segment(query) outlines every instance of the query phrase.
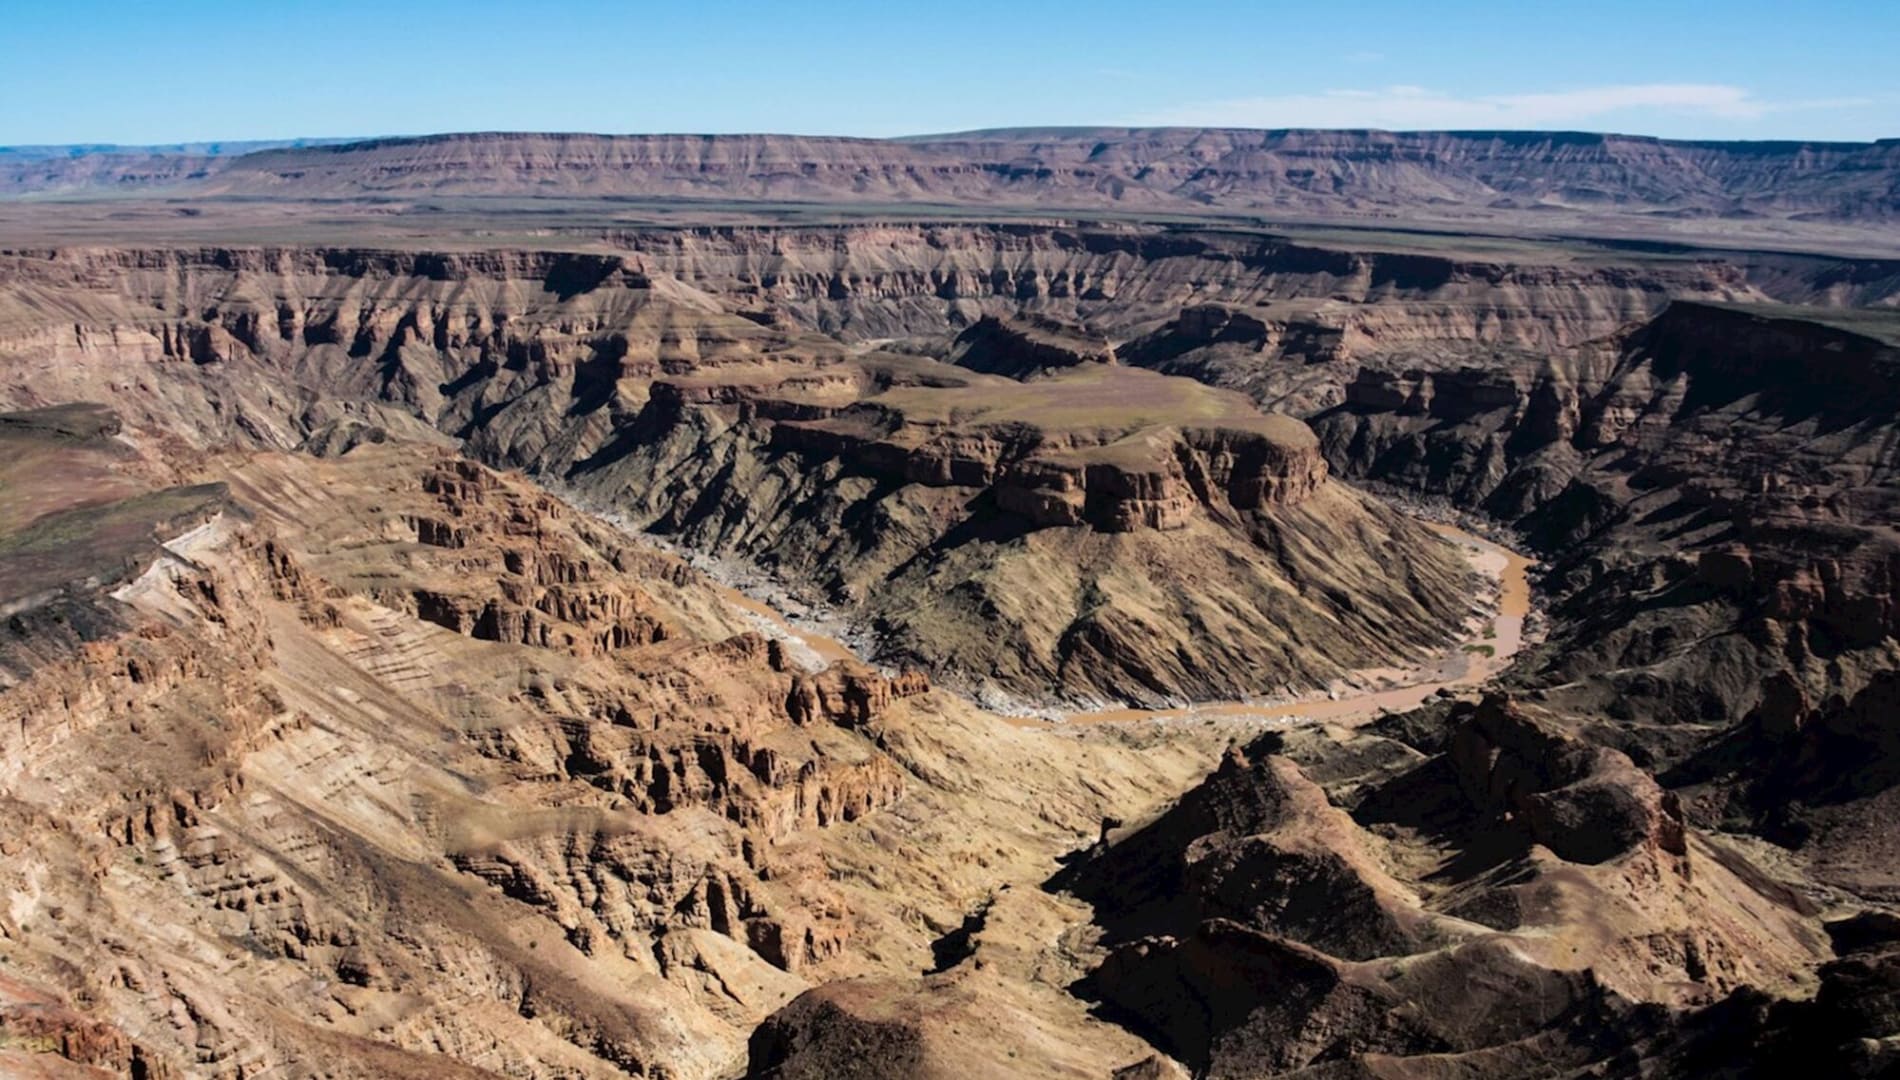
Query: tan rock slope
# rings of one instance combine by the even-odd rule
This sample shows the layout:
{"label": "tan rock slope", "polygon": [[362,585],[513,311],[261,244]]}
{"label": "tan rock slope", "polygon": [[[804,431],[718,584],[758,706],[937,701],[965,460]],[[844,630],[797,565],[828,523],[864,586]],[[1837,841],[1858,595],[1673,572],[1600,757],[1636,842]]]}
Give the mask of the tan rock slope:
{"label": "tan rock slope", "polygon": [[[737,1066],[753,1023],[818,979],[923,970],[931,941],[1003,873],[1032,872],[1108,813],[1142,805],[1195,769],[1204,752],[1182,743],[1141,757],[1113,741],[1049,744],[932,694],[924,681],[845,666],[805,672],[692,571],[526,485],[449,455],[392,444],[360,447],[333,462],[269,452],[198,461],[230,479],[223,512],[167,541],[145,571],[84,598],[114,618],[73,627],[85,639],[61,660],[45,656],[35,610],[8,623],[4,712],[6,880],[7,1053],[44,1051],[137,1075],[592,1075],[719,1076]],[[1104,1069],[1140,1043],[1103,1029]]]}
{"label": "tan rock slope", "polygon": [[[297,229],[357,229],[346,206],[321,222],[271,200],[169,226],[191,242],[14,247],[0,258],[0,1070],[125,1076],[1886,1076],[1900,1059],[1892,499],[1897,268],[1878,260],[1492,238],[1285,234],[1105,223],[605,227],[498,247],[478,230],[385,243],[249,245],[194,238],[268,205]],[[1531,646],[1488,692],[1452,690],[1397,716],[1355,696],[1402,674],[1455,636],[1481,651],[1486,616],[1463,556],[1385,497],[1448,505],[1512,529],[1542,562]],[[1010,703],[1230,697],[1329,688],[1325,719],[1277,724],[1215,708],[1156,722],[1011,723],[980,711],[959,690]],[[863,646],[881,666],[724,589],[724,575]],[[412,180],[468,151],[452,142],[336,151],[418,156]],[[720,162],[747,173],[812,149],[761,144]],[[1543,149],[1587,173],[1613,140]],[[1715,171],[1720,148],[1672,148]]]}
{"label": "tan rock slope", "polygon": [[[1438,747],[1422,751],[1384,735],[1315,730],[1230,748],[1217,771],[1165,813],[1072,862],[1046,886],[1075,894],[1094,906],[1094,929],[1069,933],[1078,992],[1187,1066],[1179,1075],[1164,1058],[1128,1075],[1240,1077],[1694,1075],[1747,1067],[1755,1037],[1797,1044],[1761,1022],[1735,1022],[1769,995],[1810,995],[1817,964],[1851,923],[1821,924],[1814,907],[1759,872],[1731,842],[1687,827],[1675,799],[1620,753],[1588,746],[1542,709],[1496,697],[1443,710]],[[808,993],[767,1021],[752,1042],[750,1076],[881,1075],[855,1069],[854,1049],[869,1045],[930,1075],[977,1067],[1037,1044],[1001,1023],[974,1023],[949,983],[830,987]],[[1800,1051],[1845,1065],[1862,1052],[1848,1031],[1890,1031],[1894,1013],[1884,1001],[1848,1021],[1816,1025]],[[1009,961],[1008,946],[979,937],[959,968],[968,982]],[[1883,980],[1891,970],[1870,956],[1824,978]]]}

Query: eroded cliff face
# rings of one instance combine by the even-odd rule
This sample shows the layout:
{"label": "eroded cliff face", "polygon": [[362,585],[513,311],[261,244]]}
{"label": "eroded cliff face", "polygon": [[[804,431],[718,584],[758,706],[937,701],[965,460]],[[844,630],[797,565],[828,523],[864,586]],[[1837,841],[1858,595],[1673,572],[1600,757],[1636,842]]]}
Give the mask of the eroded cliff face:
{"label": "eroded cliff face", "polygon": [[[1048,748],[1035,763],[1010,745],[1033,738],[931,693],[926,679],[843,664],[805,669],[788,640],[764,636],[698,574],[528,485],[442,451],[395,443],[361,445],[339,459],[251,452],[151,466],[226,475],[229,501],[220,514],[167,541],[119,585],[76,584],[72,599],[110,612],[66,650],[12,648],[36,630],[43,604],[7,624],[11,682],[0,699],[5,831],[6,1050],[145,1076],[244,1076],[260,1070],[351,1076],[721,1076],[736,1068],[753,1024],[815,981],[925,967],[936,927],[952,925],[1005,865],[1037,866],[1122,801],[1148,802],[1196,768],[1203,752],[1175,746],[1148,760],[1105,744]],[[887,847],[881,830],[943,832],[926,858]],[[944,758],[985,761],[977,776],[944,773]],[[1137,1045],[1103,1028],[1111,1059]]]}
{"label": "eroded cliff face", "polygon": [[[1324,309],[1365,318],[1368,337],[1388,333],[1536,345],[1585,341],[1660,310],[1671,297],[1803,300],[1864,281],[1836,300],[1869,303],[1892,293],[1892,270],[1822,259],[1717,253],[1667,260],[1535,248],[1467,251],[1451,243],[1442,254],[1368,245],[1331,248],[1268,234],[1136,226],[960,225],[918,223],[884,225],[712,227],[629,231],[587,244],[585,251],[456,250],[412,252],[351,248],[191,247],[14,250],[7,275],[16,286],[101,289],[131,302],[193,300],[172,312],[215,323],[239,337],[294,337],[307,326],[332,327],[343,342],[354,342],[359,328],[386,337],[406,313],[396,312],[381,329],[359,305],[348,313],[301,312],[307,299],[374,299],[381,282],[406,278],[464,289],[408,288],[401,299],[422,308],[452,292],[464,310],[507,309],[517,320],[542,303],[527,289],[499,301],[482,283],[505,279],[543,286],[583,313],[643,279],[661,283],[676,299],[721,300],[730,310],[857,339],[943,335],[990,315],[1043,312],[1070,322],[1091,322],[1116,340],[1170,321],[1199,303],[1251,308],[1283,302],[1333,302]],[[241,277],[246,304],[230,304],[230,286]],[[201,300],[220,300],[231,311],[211,314]]]}
{"label": "eroded cliff face", "polygon": [[[1156,701],[1244,696],[1341,680],[1355,667],[1402,666],[1443,640],[1467,610],[1465,569],[1426,530],[1329,481],[1311,432],[1290,418],[1259,415],[1237,396],[1112,365],[1091,365],[1019,382],[909,358],[868,356],[847,365],[861,372],[852,398],[744,371],[744,384],[704,375],[688,388],[657,382],[647,406],[612,448],[571,475],[570,482],[698,550],[744,557],[793,582],[816,582],[875,628],[880,656],[921,665],[960,687],[1012,703],[1055,695],[1081,701]],[[1327,544],[1327,534],[1353,536],[1352,545]]]}
{"label": "eroded cliff face", "polygon": [[[985,318],[1054,320],[1052,337],[1121,342],[1120,360],[1238,388],[1299,415],[1338,403],[1362,356],[1405,350],[1466,354],[1474,347],[1547,350],[1597,339],[1656,314],[1672,297],[1747,300],[1820,296],[1820,278],[1845,273],[1833,264],[1758,267],[1720,258],[1647,263],[1541,255],[1547,262],[1316,247],[1269,236],[1143,229],[917,225],[695,229],[635,232],[613,238],[614,252],[485,251],[415,252],[310,248],[53,249],[7,254],[4,329],[14,405],[120,397],[133,423],[172,423],[187,437],[254,439],[290,446],[341,411],[383,402],[474,444],[491,461],[544,467],[590,454],[641,402],[641,385],[654,377],[790,352],[815,360],[837,353],[839,342],[810,336],[814,330],[850,341],[899,339],[906,351],[948,355],[953,335]],[[124,374],[165,358],[224,364],[209,388],[162,378],[124,384]]]}
{"label": "eroded cliff face", "polygon": [[[1881,317],[1680,303],[1652,323],[1604,345],[1521,365],[1362,371],[1342,406],[1314,419],[1332,462],[1350,473],[1448,497],[1513,522],[1537,544],[1559,553],[1549,582],[1567,624],[1548,664],[1554,680],[1617,679],[1626,715],[1687,721],[1739,720],[1760,701],[1760,683],[1741,671],[1789,668],[1809,695],[1856,691],[1868,671],[1884,666],[1900,624],[1893,622],[1893,553],[1884,526],[1894,510],[1887,434],[1895,423],[1894,358]],[[1742,631],[1736,639],[1709,638],[1720,624]]]}
{"label": "eroded cliff face", "polygon": [[[1045,372],[1075,333],[1045,319],[1024,364],[982,358],[1031,323],[979,322],[963,343],[921,338],[900,353],[847,345],[799,326],[841,326],[859,304],[876,325],[926,323],[938,335],[954,314],[1045,298],[1057,306],[1172,294],[1176,260],[1219,267],[1239,290],[1338,288],[1433,288],[1446,267],[1376,271],[1353,258],[1261,247],[1260,241],[973,229],[845,230],[821,250],[813,233],[686,233],[652,237],[636,254],[473,253],[429,255],[317,250],[93,252],[16,257],[14,399],[95,398],[118,403],[136,423],[196,440],[339,451],[375,439],[459,438],[472,454],[548,477],[702,551],[764,565],[870,628],[882,659],[919,664],[965,687],[1017,702],[1222,699],[1322,686],[1361,668],[1404,666],[1445,641],[1467,614],[1462,560],[1415,525],[1329,482],[1313,436],[1296,420],[1259,414],[1243,397],[1114,364],[1112,350]],[[542,607],[564,598],[521,595],[461,603],[420,595],[415,611],[446,626],[529,642],[550,634]],[[1160,578],[1136,569],[1159,561],[1164,547],[1194,551]],[[53,295],[77,316],[70,327],[39,314]],[[623,618],[607,635],[653,633]],[[1346,550],[1327,545],[1326,532],[1364,541]]]}
{"label": "eroded cliff face", "polygon": [[[207,249],[13,254],[0,307],[0,400],[21,406],[94,399],[115,406],[1,417],[0,556],[1,866],[9,888],[0,1025],[71,1061],[140,1074],[850,1076],[872,1047],[919,1074],[1181,1075],[1337,1075],[1356,1068],[1690,1073],[1762,1057],[1877,1072],[1891,1064],[1893,931],[1863,907],[1893,902],[1893,791],[1892,342],[1878,317],[1664,303],[1667,296],[1759,300],[1756,269],[1682,261],[1669,271],[1330,251],[1254,238],[1146,230],[955,227],[642,233],[603,253]],[[1342,476],[1454,502],[1517,526],[1546,559],[1550,644],[1508,677],[1514,697],[1439,701],[1407,715],[1248,740],[1197,788],[1223,737],[1200,723],[1052,732],[1012,728],[943,690],[1152,701],[1312,688],[1362,665],[1413,661],[1472,612],[1463,560]],[[874,628],[887,668],[818,660],[780,625],[748,616],[698,572],[570,506],[564,495],[808,589]],[[1835,299],[1881,288],[1878,277],[1798,286]]]}

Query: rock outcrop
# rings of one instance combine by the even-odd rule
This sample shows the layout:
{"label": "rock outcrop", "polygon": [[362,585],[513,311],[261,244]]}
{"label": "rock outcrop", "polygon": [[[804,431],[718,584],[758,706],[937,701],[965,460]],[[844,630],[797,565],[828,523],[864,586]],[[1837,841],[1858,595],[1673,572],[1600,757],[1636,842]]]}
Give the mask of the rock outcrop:
{"label": "rock outcrop", "polygon": [[[1184,777],[1193,754],[1142,764],[1133,752],[1075,746],[1002,766],[1010,729],[938,698],[918,673],[886,675],[856,663],[809,667],[784,630],[753,625],[698,573],[524,482],[428,445],[372,441],[330,458],[257,451],[205,452],[140,438],[109,459],[82,430],[30,455],[48,485],[3,488],[28,515],[14,529],[71,511],[38,498],[157,489],[206,471],[224,477],[222,511],[203,523],[140,518],[143,568],[19,601],[4,628],[10,682],[0,694],[0,876],[12,901],[0,915],[0,1070],[99,1069],[123,1076],[237,1076],[262,1070],[359,1077],[719,1076],[738,1067],[754,1024],[804,990],[848,973],[916,971],[931,953],[928,921],[950,919],[993,881],[968,867],[1040,863],[1124,796],[1141,800],[1155,770]],[[532,614],[546,634],[491,633],[423,618],[419,597]],[[918,859],[880,834],[893,814],[940,855]],[[51,429],[109,429],[75,413]],[[600,641],[608,627],[645,627],[629,640]],[[971,761],[975,776],[945,774],[944,760]]]}
{"label": "rock outcrop", "polygon": [[[1189,1065],[1209,1076],[1327,1075],[1335,1062],[1432,1060],[1474,1076],[1519,1076],[1525,1068],[1606,1069],[1648,1038],[1672,1038],[1693,1010],[1717,1006],[1734,989],[1779,979],[1792,992],[1827,949],[1810,909],[1770,885],[1720,842],[1694,836],[1669,795],[1623,755],[1581,742],[1534,708],[1492,698],[1449,711],[1441,754],[1414,757],[1412,766],[1360,772],[1382,756],[1323,734],[1264,738],[1248,749],[1231,748],[1218,771],[1158,819],[1059,874],[1050,884],[1092,902],[1109,951],[1083,987]],[[1296,759],[1330,777],[1326,788],[1308,778]]]}
{"label": "rock outcrop", "polygon": [[1618,751],[1590,745],[1549,722],[1532,719],[1524,708],[1491,696],[1472,710],[1455,712],[1446,758],[1467,798],[1482,811],[1519,824],[1533,840],[1568,862],[1597,864],[1647,844],[1667,855],[1688,856],[1679,801]]}

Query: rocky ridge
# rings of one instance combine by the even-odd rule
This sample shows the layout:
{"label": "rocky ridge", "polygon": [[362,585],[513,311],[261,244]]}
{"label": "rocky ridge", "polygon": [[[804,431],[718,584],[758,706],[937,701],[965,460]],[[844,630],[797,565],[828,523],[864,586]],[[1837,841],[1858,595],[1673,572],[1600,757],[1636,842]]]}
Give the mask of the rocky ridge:
{"label": "rocky ridge", "polygon": [[[926,681],[843,664],[807,671],[753,630],[693,572],[525,484],[451,455],[369,443],[333,460],[266,452],[185,462],[229,477],[223,515],[164,543],[146,571],[94,602],[111,611],[64,660],[39,659],[0,699],[9,782],[0,801],[10,839],[0,868],[15,899],[0,923],[8,967],[4,1053],[152,1076],[242,1076],[260,1069],[359,1076],[725,1075],[757,1020],[814,981],[922,965],[933,930],[970,902],[973,843],[990,862],[1038,864],[1124,796],[1143,803],[1200,757],[1183,746],[1147,763],[1108,744],[1060,749],[1027,787],[1032,804],[931,764],[1032,738],[933,697]],[[943,858],[894,862],[869,823],[921,816],[950,831]],[[854,863],[879,876],[879,889],[825,871]],[[428,615],[478,605],[495,616],[464,623]],[[1135,1053],[1110,1031],[1108,1055]]]}
{"label": "rocky ridge", "polygon": [[1084,128],[1003,130],[892,140],[756,135],[713,136],[468,133],[265,149],[232,157],[77,155],[17,163],[5,173],[8,191],[152,188],[192,194],[319,198],[404,195],[629,196],[858,204],[882,202],[1085,208],[1115,207],[1200,214],[1261,210],[1375,219],[1409,211],[1438,220],[1511,220],[1530,211],[1611,220],[1653,231],[1679,219],[1839,221],[1879,227],[1893,218],[1888,184],[1899,160],[1892,140],[1868,144],[1687,142],[1587,133]]}
{"label": "rocky ridge", "polygon": [[[1742,1016],[1779,994],[1804,998],[1847,923],[1827,924],[1724,839],[1689,826],[1672,796],[1622,755],[1576,739],[1562,717],[1522,701],[1491,697],[1435,707],[1436,720],[1402,741],[1403,724],[1367,732],[1309,729],[1230,747],[1216,771],[1161,815],[1106,834],[1046,885],[1092,905],[1093,927],[1070,929],[1073,988],[1172,1056],[1131,1066],[1127,1076],[1314,1077],[1433,1074],[1450,1067],[1462,1075],[1746,1075],[1754,1045],[1799,1045],[1829,1060],[1866,1062],[1858,1032],[1891,1030],[1893,1013],[1883,1005],[1799,1037]],[[960,1016],[959,989],[1012,962],[1008,936],[978,928],[972,953],[952,969],[963,982],[831,986],[808,992],[761,1027],[751,1043],[751,1076],[854,1075],[852,1047],[872,1046],[929,1074],[1037,1045],[993,1021],[981,1037],[922,1019],[934,1009]],[[1855,975],[1822,967],[1820,981],[1865,977],[1867,961],[1847,960]]]}

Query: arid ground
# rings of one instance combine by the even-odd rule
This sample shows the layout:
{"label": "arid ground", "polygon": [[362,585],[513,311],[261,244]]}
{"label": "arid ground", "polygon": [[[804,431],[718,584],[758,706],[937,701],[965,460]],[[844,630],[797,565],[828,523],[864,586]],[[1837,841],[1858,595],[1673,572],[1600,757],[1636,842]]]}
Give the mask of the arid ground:
{"label": "arid ground", "polygon": [[1900,237],[1895,145],[1674,143],[1606,136],[1052,129],[908,140],[470,135],[291,148],[213,158],[163,152],[0,158],[0,1075],[29,1077],[1386,1078],[1891,1076],[1900,1066]]}

